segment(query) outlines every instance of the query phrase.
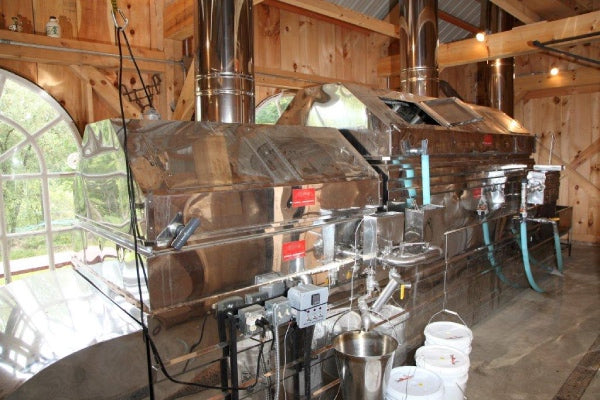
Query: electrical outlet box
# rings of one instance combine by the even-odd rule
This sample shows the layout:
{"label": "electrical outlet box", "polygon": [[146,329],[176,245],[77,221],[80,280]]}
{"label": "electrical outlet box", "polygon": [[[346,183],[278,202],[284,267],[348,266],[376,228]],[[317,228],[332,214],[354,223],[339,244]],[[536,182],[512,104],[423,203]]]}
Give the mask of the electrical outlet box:
{"label": "electrical outlet box", "polygon": [[280,274],[276,272],[273,272],[255,276],[255,284],[260,284],[267,283],[259,288],[259,292],[266,293],[268,298],[272,298],[283,295],[285,292],[286,287],[284,282],[276,280],[276,279],[280,278]]}
{"label": "electrical outlet box", "polygon": [[288,298],[296,318],[296,322],[300,328],[311,326],[326,319],[327,314],[328,288],[318,286],[311,284],[303,284],[291,288],[288,292]]}
{"label": "electrical outlet box", "polygon": [[245,304],[252,304],[264,301],[269,298],[268,293],[264,292],[251,292],[253,293],[249,293],[245,294]]}
{"label": "electrical outlet box", "polygon": [[238,311],[239,324],[239,329],[245,335],[253,335],[259,333],[260,329],[257,325],[256,322],[261,319],[266,317],[265,309],[261,306],[257,305],[251,305],[253,306],[246,307]]}
{"label": "electrical outlet box", "polygon": [[292,310],[289,302],[287,298],[281,296],[270,300],[265,301],[265,306],[267,318],[273,326],[278,326],[286,323],[290,321],[292,317]]}

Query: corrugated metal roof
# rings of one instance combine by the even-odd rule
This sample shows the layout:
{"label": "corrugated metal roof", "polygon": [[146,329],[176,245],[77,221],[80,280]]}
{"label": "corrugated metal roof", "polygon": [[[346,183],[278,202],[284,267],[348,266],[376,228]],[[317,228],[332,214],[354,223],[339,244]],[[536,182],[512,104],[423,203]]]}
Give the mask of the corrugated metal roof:
{"label": "corrugated metal roof", "polygon": [[[326,0],[328,1],[378,19],[384,19],[398,2],[398,0]],[[439,9],[475,26],[480,26],[480,3],[476,0],[440,0],[438,4]],[[454,25],[442,20],[438,20],[440,42],[445,43],[463,39],[472,36],[472,34]]]}

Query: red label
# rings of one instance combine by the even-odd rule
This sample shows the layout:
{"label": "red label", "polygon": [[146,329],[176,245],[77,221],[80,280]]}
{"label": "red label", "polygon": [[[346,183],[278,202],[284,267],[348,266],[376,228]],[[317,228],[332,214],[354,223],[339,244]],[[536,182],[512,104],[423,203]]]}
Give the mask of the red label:
{"label": "red label", "polygon": [[289,261],[294,259],[301,258],[305,257],[305,243],[304,239],[299,241],[295,241],[284,243],[282,249],[283,257],[283,261]]}
{"label": "red label", "polygon": [[305,189],[292,189],[292,207],[300,207],[304,206],[315,205],[315,188],[309,188]]}
{"label": "red label", "polygon": [[485,134],[483,140],[483,145],[489,146],[493,145],[493,136],[490,134]]}
{"label": "red label", "polygon": [[473,188],[472,190],[472,194],[474,198],[479,199],[477,198],[481,198],[482,190],[482,188]]}

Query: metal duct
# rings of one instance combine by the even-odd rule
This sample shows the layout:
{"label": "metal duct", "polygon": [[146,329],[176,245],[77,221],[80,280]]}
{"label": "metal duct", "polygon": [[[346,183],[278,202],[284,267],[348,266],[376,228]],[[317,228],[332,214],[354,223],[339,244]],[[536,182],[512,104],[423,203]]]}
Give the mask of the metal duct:
{"label": "metal duct", "polygon": [[[478,104],[487,106],[498,109],[512,117],[514,114],[514,90],[513,86],[514,64],[514,58],[500,58],[480,64],[480,76],[479,80],[481,89],[478,92]],[[494,4],[488,1],[482,2],[482,13],[481,15],[482,27],[487,33],[496,33],[512,29],[514,22],[514,18]]]}
{"label": "metal duct", "polygon": [[196,121],[205,121],[233,123],[254,123],[254,107],[253,48],[253,31],[252,0],[198,0],[195,12],[195,20],[197,45],[196,96]]}
{"label": "metal duct", "polygon": [[402,80],[402,91],[406,91],[414,94],[433,97],[437,97],[439,84],[437,54],[438,35],[437,0],[403,0],[400,6],[400,39],[408,41],[406,61],[401,72]]}

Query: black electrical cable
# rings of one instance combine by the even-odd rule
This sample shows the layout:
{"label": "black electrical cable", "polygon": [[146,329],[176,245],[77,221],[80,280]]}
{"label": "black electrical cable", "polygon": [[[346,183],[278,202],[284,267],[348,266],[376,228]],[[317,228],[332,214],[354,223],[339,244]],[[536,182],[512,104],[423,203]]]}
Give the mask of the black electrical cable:
{"label": "black electrical cable", "polygon": [[[203,322],[201,328],[201,333],[199,339],[191,346],[189,351],[192,352],[200,345],[203,339],[206,324],[208,317],[209,314],[206,314],[203,319]],[[187,371],[187,368],[189,364],[190,360],[188,359],[185,364],[183,369],[183,373]]]}
{"label": "black electrical cable", "polygon": [[[130,44],[124,30],[121,28],[119,28],[123,35],[128,51],[136,70],[142,86],[150,107],[153,108],[152,98],[149,94],[148,89],[145,84],[140,70],[138,65],[133,54]],[[121,88],[121,84],[119,82],[119,88]],[[120,47],[120,40],[119,45]]]}
{"label": "black electrical cable", "polygon": [[[134,180],[130,165],[127,148],[127,127],[125,117],[122,95],[119,95],[119,103],[123,128],[123,144],[126,168],[127,186],[129,199],[130,217],[130,226],[134,239],[134,249],[136,265],[136,270],[141,317],[139,322],[141,326],[146,348],[146,352],[149,386],[149,396],[150,400],[155,400],[153,384],[153,369],[151,360],[153,355],[161,371],[167,379],[174,383],[208,389],[225,390],[252,390],[259,383],[260,365],[265,342],[261,341],[257,363],[256,381],[252,385],[243,388],[235,386],[231,387],[209,385],[192,382],[181,381],[174,378],[168,373],[155,344],[149,334],[147,326],[144,320],[144,303],[143,299],[141,277],[143,275],[147,288],[148,284],[147,276],[144,263],[138,250],[138,238],[141,237],[137,221]],[[130,54],[132,60],[134,64],[150,105],[152,108],[152,103],[145,86],[138,66],[130,46],[125,32],[122,27],[117,27],[117,43],[119,50],[119,62],[118,85],[121,88],[123,72],[123,57],[120,37],[123,36]],[[203,323],[202,335],[196,346],[200,344],[203,336],[204,328]],[[263,325],[263,338],[265,328]]]}
{"label": "black electrical cable", "polygon": [[[134,251],[136,255],[136,271],[138,288],[140,305],[140,320],[145,341],[147,367],[149,396],[150,400],[155,400],[153,381],[153,373],[151,359],[151,346],[147,326],[144,320],[144,306],[142,292],[141,279],[139,269],[138,257],[137,228],[137,217],[135,209],[135,197],[132,174],[130,166],[127,148],[127,129],[122,96],[119,96],[119,103],[123,128],[124,153],[127,175],[127,186],[129,198],[130,214],[130,224],[133,236],[134,247]],[[123,58],[120,37],[121,32],[125,38],[125,33],[120,26],[117,30],[117,40],[119,52],[119,65],[118,84],[121,88],[123,72]]]}

